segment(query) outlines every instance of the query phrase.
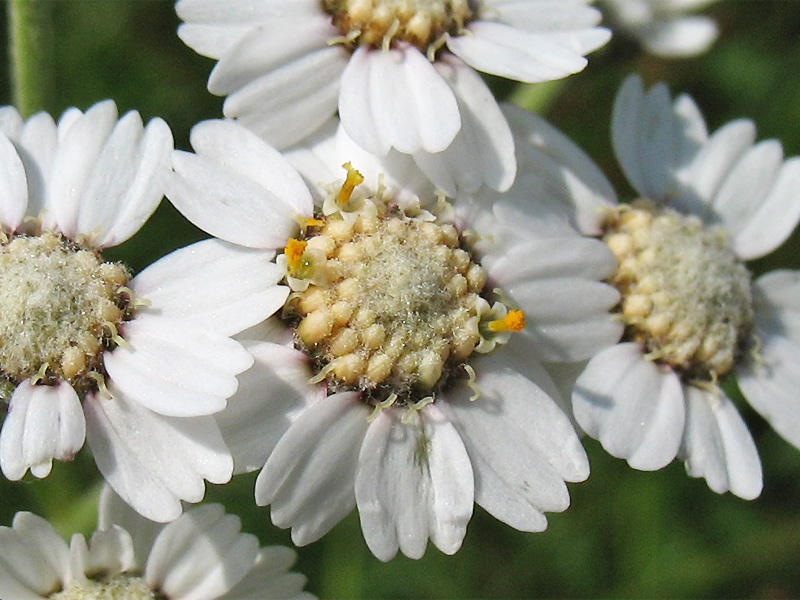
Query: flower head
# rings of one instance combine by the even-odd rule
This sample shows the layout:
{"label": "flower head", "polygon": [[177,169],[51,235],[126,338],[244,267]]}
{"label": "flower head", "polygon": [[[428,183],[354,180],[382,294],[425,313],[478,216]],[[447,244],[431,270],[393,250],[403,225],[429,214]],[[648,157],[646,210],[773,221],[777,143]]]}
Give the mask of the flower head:
{"label": "flower head", "polygon": [[645,0],[602,0],[601,5],[608,14],[613,29],[617,29],[634,37],[650,52],[656,55],[675,58],[691,57],[706,52],[715,41],[719,33],[717,25],[712,18],[701,15],[687,14],[704,8],[718,0],[660,0],[656,2]]}
{"label": "flower head", "polygon": [[269,597],[311,599],[311,595],[304,592],[305,576],[287,571],[295,561],[295,553],[288,548],[277,546],[260,548],[255,536],[240,532],[241,524],[237,517],[225,514],[222,505],[210,504],[190,510],[166,526],[148,520],[133,511],[105,487],[100,500],[99,526],[88,543],[82,535],[76,533],[68,546],[46,520],[26,512],[16,513],[12,527],[0,527],[0,596],[22,600],[82,600],[103,599],[138,600],[158,599],[175,600],[194,598],[241,600]]}
{"label": "flower head", "polygon": [[680,456],[691,476],[703,476],[715,492],[729,491],[743,498],[757,497],[762,489],[761,466],[755,446],[746,426],[722,387],[735,375],[749,402],[790,442],[800,447],[796,424],[800,407],[794,399],[792,358],[800,351],[800,340],[791,325],[796,305],[798,274],[787,271],[772,272],[753,281],[745,261],[768,254],[786,239],[800,219],[800,205],[794,193],[800,180],[800,159],[783,160],[781,145],[773,139],[753,145],[755,131],[751,121],[733,121],[709,137],[700,112],[690,98],[682,96],[672,103],[666,87],[660,84],[645,92],[639,79],[632,76],[623,84],[615,103],[611,139],[624,172],[641,198],[620,206],[606,184],[592,196],[582,189],[575,215],[587,233],[598,233],[618,258],[618,267],[610,280],[620,292],[619,318],[626,324],[622,342],[595,355],[577,381],[573,397],[574,417],[589,435],[600,440],[606,450],[638,469],[658,469]]}
{"label": "flower head", "polygon": [[[582,360],[618,337],[620,328],[606,311],[619,300],[616,291],[599,281],[613,272],[613,255],[599,242],[582,238],[560,221],[531,211],[530,187],[513,188],[509,193],[458,197],[451,203],[417,175],[408,157],[395,156],[384,162],[354,153],[345,133],[332,131],[288,155],[311,185],[311,191],[285,161],[250,132],[231,122],[198,123],[191,134],[196,155],[177,151],[167,197],[198,225],[227,240],[261,248],[283,268],[287,300],[265,324],[239,336],[255,356],[256,365],[241,376],[241,388],[218,418],[240,471],[262,469],[255,490],[257,504],[271,504],[274,523],[291,529],[297,544],[314,542],[357,505],[367,546],[383,561],[401,551],[412,558],[422,556],[429,538],[445,553],[459,549],[475,502],[519,530],[540,531],[547,525],[543,511],[563,510],[569,505],[565,481],[580,481],[589,474],[586,458],[569,421],[558,405],[558,392],[538,362]],[[227,186],[208,192],[210,182],[223,177]]]}
{"label": "flower head", "polygon": [[118,120],[115,104],[106,100],[83,113],[72,108],[56,123],[43,112],[24,122],[12,107],[0,110],[0,176],[4,192],[0,201],[0,382],[4,418],[0,435],[0,467],[8,479],[21,479],[29,469],[37,478],[49,474],[53,459],[70,460],[87,439],[99,468],[117,492],[144,514],[160,521],[175,518],[181,511],[180,500],[199,501],[204,493],[203,479],[221,483],[230,479],[232,461],[210,413],[220,411],[237,387],[236,375],[253,363],[248,353],[228,336],[263,319],[264,314],[246,316],[235,308],[237,288],[219,288],[207,282],[207,264],[227,264],[230,271],[268,269],[252,281],[270,281],[268,261],[214,241],[204,242],[164,258],[134,277],[124,265],[102,259],[101,250],[127,240],[139,229],[159,203],[172,149],[171,132],[159,118],[144,126],[138,113],[130,112]]}
{"label": "flower head", "polygon": [[454,171],[453,162],[465,163],[482,177],[476,186],[468,178],[458,183],[474,191],[481,182],[503,191],[513,183],[515,167],[512,135],[490,91],[475,70],[530,83],[561,78],[585,68],[585,54],[605,44],[610,34],[597,26],[600,13],[582,0],[504,2],[493,0],[301,0],[273,2],[254,0],[234,5],[220,0],[180,0],[175,8],[184,22],[178,35],[197,52],[219,60],[207,84],[212,94],[227,95],[224,112],[281,149],[300,141],[322,126],[338,110],[348,135],[366,150],[382,157],[392,149],[413,155],[429,174]]}

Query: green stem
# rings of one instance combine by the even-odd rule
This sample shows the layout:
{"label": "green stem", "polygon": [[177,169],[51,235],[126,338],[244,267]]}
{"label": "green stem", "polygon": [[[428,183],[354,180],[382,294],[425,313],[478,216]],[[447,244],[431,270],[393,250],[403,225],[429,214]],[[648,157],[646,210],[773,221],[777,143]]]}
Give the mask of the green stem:
{"label": "green stem", "polygon": [[9,54],[12,78],[14,104],[23,116],[27,117],[37,111],[51,108],[53,104],[55,85],[53,8],[55,4],[53,0],[7,0],[10,45]]}
{"label": "green stem", "polygon": [[534,84],[519,85],[507,100],[530,111],[539,114],[545,114],[553,106],[564,87],[564,79]]}

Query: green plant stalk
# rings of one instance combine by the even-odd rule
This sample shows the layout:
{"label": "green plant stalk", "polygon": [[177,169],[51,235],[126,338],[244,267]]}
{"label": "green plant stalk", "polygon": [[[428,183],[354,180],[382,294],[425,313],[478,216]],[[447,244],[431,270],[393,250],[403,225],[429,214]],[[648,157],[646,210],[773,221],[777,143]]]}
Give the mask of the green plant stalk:
{"label": "green plant stalk", "polygon": [[7,0],[10,48],[9,49],[10,69],[12,80],[13,102],[24,118],[38,111],[51,109],[54,103],[55,82],[53,9],[55,4],[54,0]]}

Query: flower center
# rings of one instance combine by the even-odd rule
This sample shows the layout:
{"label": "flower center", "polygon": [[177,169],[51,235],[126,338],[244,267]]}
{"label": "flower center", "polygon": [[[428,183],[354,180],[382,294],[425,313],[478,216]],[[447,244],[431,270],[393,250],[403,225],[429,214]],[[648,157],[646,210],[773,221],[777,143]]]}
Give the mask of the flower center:
{"label": "flower center", "polygon": [[293,290],[283,314],[295,328],[298,346],[310,355],[319,369],[316,380],[326,379],[333,389],[358,389],[379,402],[393,395],[404,404],[434,395],[453,373],[464,373],[464,362],[473,351],[487,352],[524,326],[523,313],[496,302],[492,308],[483,296],[487,278],[485,271],[462,246],[460,235],[453,225],[439,223],[432,214],[417,207],[403,208],[381,196],[351,196],[359,176],[353,169],[336,197],[326,202],[321,219],[314,219],[303,240],[290,240],[278,261],[286,271],[288,283]]}
{"label": "flower center", "polygon": [[158,600],[161,596],[156,595],[142,578],[128,575],[123,574],[97,581],[91,579],[84,582],[73,582],[64,590],[49,596],[51,600]]}
{"label": "flower center", "polygon": [[432,57],[449,35],[459,35],[466,24],[476,16],[478,2],[474,0],[322,0],[323,9],[332,15],[334,24],[341,32],[345,42],[351,48],[363,45],[380,45],[387,47],[394,41],[405,41]]}
{"label": "flower center", "polygon": [[54,378],[67,380],[81,393],[97,385],[97,377],[102,374],[101,351],[119,343],[118,327],[131,317],[130,292],[125,286],[129,280],[129,274],[123,265],[103,261],[96,252],[86,249],[51,232],[44,232],[38,236],[17,235],[7,238],[0,248],[0,378],[8,385],[15,385],[28,378],[34,378],[35,382]]}
{"label": "flower center", "polygon": [[655,209],[642,201],[616,213],[607,225],[604,240],[616,255],[619,265],[612,282],[622,294],[621,313],[627,327],[626,339],[644,344],[652,359],[672,367],[688,380],[715,381],[730,371],[741,354],[748,346],[754,321],[752,292],[749,272],[730,250],[724,232],[717,228],[706,228],[697,217],[683,215],[671,209]]}

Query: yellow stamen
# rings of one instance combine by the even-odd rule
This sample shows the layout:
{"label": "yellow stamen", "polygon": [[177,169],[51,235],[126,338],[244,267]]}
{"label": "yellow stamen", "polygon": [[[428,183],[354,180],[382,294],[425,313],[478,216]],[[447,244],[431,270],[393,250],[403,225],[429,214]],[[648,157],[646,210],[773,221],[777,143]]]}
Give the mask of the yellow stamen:
{"label": "yellow stamen", "polygon": [[45,380],[47,371],[49,368],[49,363],[45,362],[45,363],[41,365],[38,371],[30,380],[31,384],[34,385],[38,384],[40,382]]}
{"label": "yellow stamen", "polygon": [[349,201],[353,191],[359,184],[363,183],[364,179],[363,175],[360,172],[353,168],[350,162],[347,162],[342,165],[347,171],[346,179],[338,195],[337,202],[339,206],[344,206]]}
{"label": "yellow stamen", "polygon": [[325,225],[325,221],[316,218],[310,217],[311,218],[306,218],[304,223],[306,227],[321,227]]}
{"label": "yellow stamen", "polygon": [[523,311],[519,310],[509,310],[505,317],[488,322],[488,329],[493,332],[506,331],[519,332],[525,327],[525,320]]}
{"label": "yellow stamen", "polygon": [[306,241],[290,238],[287,243],[284,250],[286,256],[288,268],[290,273],[293,274],[297,273],[303,266],[303,257],[307,243]]}

